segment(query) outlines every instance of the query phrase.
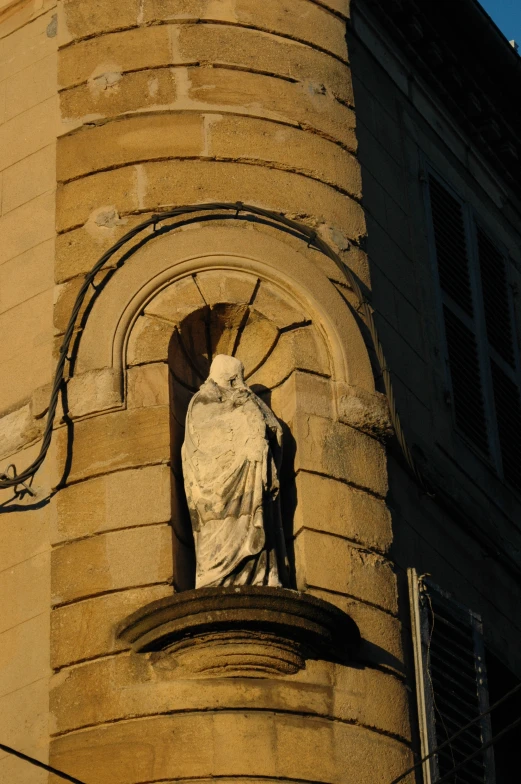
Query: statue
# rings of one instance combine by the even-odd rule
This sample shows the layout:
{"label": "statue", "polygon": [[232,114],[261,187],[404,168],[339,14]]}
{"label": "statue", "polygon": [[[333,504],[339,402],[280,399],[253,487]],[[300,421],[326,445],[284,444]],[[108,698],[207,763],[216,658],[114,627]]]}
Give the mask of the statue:
{"label": "statue", "polygon": [[282,429],[272,410],[245,384],[243,363],[231,356],[219,355],[213,359],[208,378],[191,400],[187,413],[185,438],[182,450],[182,459],[185,488],[195,541],[196,561],[196,588],[219,586],[256,585],[280,587],[288,584],[286,552],[280,514],[278,473],[282,455]]}

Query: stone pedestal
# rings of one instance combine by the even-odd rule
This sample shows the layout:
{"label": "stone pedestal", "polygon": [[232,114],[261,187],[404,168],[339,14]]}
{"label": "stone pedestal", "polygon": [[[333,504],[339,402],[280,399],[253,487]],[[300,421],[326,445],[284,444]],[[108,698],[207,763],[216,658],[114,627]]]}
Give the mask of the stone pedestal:
{"label": "stone pedestal", "polygon": [[119,637],[139,653],[153,652],[152,664],[161,669],[174,669],[185,677],[264,677],[293,674],[304,667],[306,659],[319,659],[347,663],[356,655],[360,640],[359,628],[348,615],[329,603],[301,592],[277,588],[243,586],[226,588],[211,588],[187,591],[150,603],[125,619],[118,630]]}

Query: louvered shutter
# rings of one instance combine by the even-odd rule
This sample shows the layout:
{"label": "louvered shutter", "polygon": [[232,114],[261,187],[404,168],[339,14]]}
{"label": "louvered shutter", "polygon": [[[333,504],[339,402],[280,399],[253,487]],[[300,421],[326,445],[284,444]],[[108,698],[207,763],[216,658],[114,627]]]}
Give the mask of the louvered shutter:
{"label": "louvered shutter", "polygon": [[[427,578],[419,578],[412,568],[409,572],[411,612],[416,671],[416,680],[422,747],[422,757],[427,756],[488,708],[488,698],[482,629],[479,617],[457,603]],[[485,716],[433,756],[424,766],[424,784],[434,783],[449,775],[454,767],[478,750],[491,738],[490,717]],[[495,780],[492,750],[487,749],[457,771],[454,778],[459,784],[494,784]]]}
{"label": "louvered shutter", "polygon": [[481,368],[476,333],[467,236],[464,214],[461,203],[431,174],[429,178],[429,189],[433,235],[438,273],[443,296],[445,333],[452,389],[452,401],[457,427],[485,454],[490,453],[486,421]]}
{"label": "louvered shutter", "polygon": [[507,278],[507,260],[482,227],[477,225],[477,242],[481,282],[490,362],[495,414],[504,478],[515,486],[521,489],[521,402],[516,363],[516,352],[510,295]]}

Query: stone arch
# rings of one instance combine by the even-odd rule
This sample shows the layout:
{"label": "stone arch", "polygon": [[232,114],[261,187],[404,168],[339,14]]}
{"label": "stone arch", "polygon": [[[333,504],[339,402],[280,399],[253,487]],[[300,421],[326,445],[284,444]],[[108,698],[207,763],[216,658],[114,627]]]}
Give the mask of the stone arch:
{"label": "stone arch", "polygon": [[[234,353],[245,361],[248,382],[263,395],[285,427],[287,448],[282,498],[286,522],[291,522],[299,501],[294,478],[298,470],[339,481],[347,480],[381,494],[385,489],[383,454],[371,437],[362,443],[343,414],[346,390],[355,389],[363,395],[374,396],[374,382],[367,350],[352,311],[331,279],[327,260],[311,249],[296,250],[290,243],[251,227],[214,226],[175,232],[152,240],[140,248],[111,279],[95,303],[80,343],[75,373],[86,375],[110,372],[122,393],[118,403],[113,400],[104,409],[128,406],[128,377],[156,369],[161,375],[162,395],[170,382],[171,452],[161,458],[171,462],[173,477],[172,510],[175,562],[175,582],[177,590],[192,587],[190,531],[181,480],[179,456],[184,415],[191,395],[206,376],[212,353]],[[301,504],[299,530],[316,525],[316,521],[303,519]],[[354,408],[366,410],[357,396]],[[169,437],[162,432],[159,441],[166,443]],[[299,586],[298,554],[295,580]],[[299,458],[298,467],[292,463],[295,452]],[[363,460],[355,455],[360,448]]]}

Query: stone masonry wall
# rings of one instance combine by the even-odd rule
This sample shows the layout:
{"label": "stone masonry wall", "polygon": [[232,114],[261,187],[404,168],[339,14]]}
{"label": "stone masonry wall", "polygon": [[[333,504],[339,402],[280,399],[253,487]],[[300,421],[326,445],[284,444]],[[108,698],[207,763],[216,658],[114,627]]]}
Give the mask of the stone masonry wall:
{"label": "stone masonry wall", "polygon": [[[52,367],[52,329],[55,228],[55,161],[57,94],[56,71],[57,65],[56,2],[45,0],[16,3],[0,1],[0,427],[0,472],[11,463],[23,468],[35,457],[35,444],[42,427],[39,390],[50,382]],[[0,736],[3,742],[45,761],[48,757],[48,701],[50,666],[49,619],[50,587],[50,555],[49,530],[53,507],[49,500],[50,478],[48,465],[37,476],[37,498],[18,500],[9,492],[0,491]],[[0,757],[0,779],[11,784],[32,784],[47,781],[47,774],[3,753]]]}

